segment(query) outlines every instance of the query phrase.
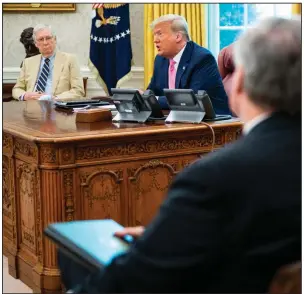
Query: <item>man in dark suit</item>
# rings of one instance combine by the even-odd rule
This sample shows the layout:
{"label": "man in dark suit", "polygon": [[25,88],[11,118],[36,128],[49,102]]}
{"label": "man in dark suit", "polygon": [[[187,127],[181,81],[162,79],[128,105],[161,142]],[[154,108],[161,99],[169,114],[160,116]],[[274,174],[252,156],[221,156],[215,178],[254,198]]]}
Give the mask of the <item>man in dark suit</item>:
{"label": "man in dark suit", "polygon": [[[209,50],[198,45],[190,40],[188,29],[188,25],[184,17],[177,15],[170,14],[162,16],[154,21],[151,25],[154,37],[154,41],[158,54],[155,59],[153,76],[149,85],[147,88],[153,90],[156,96],[160,96],[159,101],[163,109],[168,109],[168,105],[163,91],[164,88],[188,89],[192,89],[196,94],[198,90],[206,90],[210,97],[216,113],[221,114],[229,114],[230,112],[228,105],[227,96],[225,92],[215,59]],[[169,82],[172,75],[172,83]]]}
{"label": "man in dark suit", "polygon": [[74,288],[78,283],[80,291],[93,293],[126,292],[130,293],[139,292],[253,293],[266,293],[277,268],[301,259],[301,25],[300,21],[280,18],[270,18],[263,21],[255,28],[249,30],[235,43],[234,52],[236,68],[229,101],[231,108],[244,122],[244,136],[236,142],[194,163],[177,175],[157,216],[146,228],[128,228],[116,235],[133,234],[141,235],[127,253],[116,258],[101,272],[91,274],[75,264],[63,255],[58,256],[64,284],[69,288]]}

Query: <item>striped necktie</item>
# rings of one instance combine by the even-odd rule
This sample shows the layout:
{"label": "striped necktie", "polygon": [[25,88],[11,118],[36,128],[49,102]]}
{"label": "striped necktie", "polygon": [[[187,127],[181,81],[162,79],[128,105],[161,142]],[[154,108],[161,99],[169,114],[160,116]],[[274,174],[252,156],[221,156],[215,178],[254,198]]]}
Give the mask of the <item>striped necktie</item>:
{"label": "striped necktie", "polygon": [[48,58],[46,58],[41,72],[39,77],[37,83],[36,91],[44,93],[48,77],[49,73],[49,63],[50,59]]}

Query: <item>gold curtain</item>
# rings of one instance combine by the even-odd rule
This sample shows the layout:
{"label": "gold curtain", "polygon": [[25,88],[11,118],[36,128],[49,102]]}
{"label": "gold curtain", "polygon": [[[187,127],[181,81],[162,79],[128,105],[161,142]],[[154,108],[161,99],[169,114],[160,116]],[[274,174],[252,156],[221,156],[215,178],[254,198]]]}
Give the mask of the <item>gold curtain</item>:
{"label": "gold curtain", "polygon": [[170,4],[144,4],[144,51],[145,49],[144,58],[144,75],[145,89],[149,83],[152,76],[153,72],[154,59],[157,53],[156,49],[153,42],[153,35],[150,29],[150,25],[154,19],[166,14],[178,14],[184,16],[188,23],[191,40],[202,46],[206,45],[205,44],[205,36],[206,32],[205,23],[205,4],[193,4],[175,3]]}
{"label": "gold curtain", "polygon": [[299,3],[295,3],[293,4],[292,5],[292,14],[296,14],[301,15],[301,4]]}

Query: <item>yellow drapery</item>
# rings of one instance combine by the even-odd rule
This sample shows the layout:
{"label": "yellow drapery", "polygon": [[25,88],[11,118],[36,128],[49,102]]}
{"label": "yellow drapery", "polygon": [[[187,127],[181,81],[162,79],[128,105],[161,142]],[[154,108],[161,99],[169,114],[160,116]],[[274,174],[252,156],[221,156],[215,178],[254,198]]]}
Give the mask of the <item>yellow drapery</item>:
{"label": "yellow drapery", "polygon": [[150,26],[153,20],[163,15],[168,14],[178,14],[184,16],[188,23],[191,40],[202,46],[206,45],[205,44],[205,36],[206,32],[205,23],[205,4],[193,4],[175,3],[170,4],[144,4],[144,51],[145,49],[144,58],[144,75],[145,89],[149,83],[152,76],[153,72],[154,59],[157,53],[156,49],[153,42],[153,35]]}
{"label": "yellow drapery", "polygon": [[296,14],[301,15],[301,4],[299,3],[295,3],[293,4],[292,5],[292,14]]}

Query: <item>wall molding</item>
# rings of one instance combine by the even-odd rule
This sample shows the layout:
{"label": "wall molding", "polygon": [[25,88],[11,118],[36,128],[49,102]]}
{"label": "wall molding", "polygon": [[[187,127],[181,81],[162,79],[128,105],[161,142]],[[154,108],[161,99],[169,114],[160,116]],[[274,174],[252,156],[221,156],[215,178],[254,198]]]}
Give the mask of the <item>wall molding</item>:
{"label": "wall molding", "polygon": [[[87,88],[87,96],[92,96],[103,95],[105,94],[103,90],[99,84],[95,80],[90,70],[87,66],[85,66],[80,68],[81,74],[84,77],[88,77]],[[144,67],[134,66],[131,69],[131,74],[132,74],[131,78],[122,85],[123,88],[137,88],[144,89]],[[8,83],[16,83],[17,78],[19,77],[20,71],[20,67],[3,67],[3,84]]]}

